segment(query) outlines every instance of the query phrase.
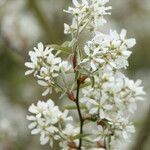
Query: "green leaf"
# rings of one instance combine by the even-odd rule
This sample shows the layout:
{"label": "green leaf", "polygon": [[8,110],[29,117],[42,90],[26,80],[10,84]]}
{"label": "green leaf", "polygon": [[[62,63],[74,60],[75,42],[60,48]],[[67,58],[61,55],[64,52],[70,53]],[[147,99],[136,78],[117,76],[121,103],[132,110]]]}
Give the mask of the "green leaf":
{"label": "green leaf", "polygon": [[77,41],[76,37],[75,39],[74,37],[70,43],[69,42],[69,47],[75,46],[74,45]]}
{"label": "green leaf", "polygon": [[66,41],[60,46],[65,47],[69,47],[70,41]]}
{"label": "green leaf", "polygon": [[77,109],[76,105],[69,105],[64,107],[66,108],[64,109],[71,110]]}
{"label": "green leaf", "polygon": [[79,73],[80,75],[79,71],[76,71],[75,76],[75,82],[79,77]]}
{"label": "green leaf", "polygon": [[56,50],[59,50],[65,53],[70,54],[72,53],[72,51],[70,47],[65,47],[54,44],[50,45],[48,45],[48,47],[53,48]]}
{"label": "green leaf", "polygon": [[[70,110],[76,110],[77,108],[77,106],[75,105],[68,105],[64,107],[65,109]],[[83,105],[80,105],[80,109],[85,109],[87,108]]]}
{"label": "green leaf", "polygon": [[74,135],[74,139],[78,139],[83,138],[91,135],[89,134],[79,134],[75,136]]}
{"label": "green leaf", "polygon": [[81,88],[87,87],[91,85],[90,81],[89,83],[82,84],[80,87]]}
{"label": "green leaf", "polygon": [[89,139],[85,138],[83,140],[88,143],[92,143],[94,142]]}
{"label": "green leaf", "polygon": [[94,87],[95,83],[95,78],[92,76],[91,76],[92,88]]}

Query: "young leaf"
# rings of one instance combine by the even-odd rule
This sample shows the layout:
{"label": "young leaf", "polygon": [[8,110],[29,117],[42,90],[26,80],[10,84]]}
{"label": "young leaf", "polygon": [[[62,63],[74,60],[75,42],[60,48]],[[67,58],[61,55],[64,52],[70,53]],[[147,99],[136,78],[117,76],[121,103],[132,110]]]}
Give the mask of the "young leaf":
{"label": "young leaf", "polygon": [[74,139],[78,139],[86,137],[90,135],[91,134],[79,134],[75,136],[74,135]]}
{"label": "young leaf", "polygon": [[[75,105],[69,105],[65,106],[65,109],[70,110],[76,110],[77,108],[77,106]],[[86,108],[83,104],[82,106],[81,104],[80,109],[86,109]]]}
{"label": "young leaf", "polygon": [[95,78],[92,76],[91,76],[92,88],[94,87],[95,82]]}
{"label": "young leaf", "polygon": [[71,48],[67,47],[60,46],[55,44],[51,44],[53,45],[48,45],[48,47],[53,48],[56,50],[59,50],[65,53],[70,54],[72,53]]}
{"label": "young leaf", "polygon": [[69,47],[70,41],[66,41],[60,46],[65,47]]}
{"label": "young leaf", "polygon": [[76,71],[75,76],[75,82],[79,77],[79,73],[80,75],[79,71]]}

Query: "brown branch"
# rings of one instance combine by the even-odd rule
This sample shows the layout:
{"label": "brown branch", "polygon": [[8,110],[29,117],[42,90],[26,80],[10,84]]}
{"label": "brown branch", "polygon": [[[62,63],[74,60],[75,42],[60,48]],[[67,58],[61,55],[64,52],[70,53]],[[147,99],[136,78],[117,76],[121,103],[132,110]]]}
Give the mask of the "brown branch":
{"label": "brown branch", "polygon": [[[79,115],[80,123],[80,135],[84,134],[83,133],[83,127],[84,121],[82,116],[80,107],[79,102],[79,96],[80,84],[80,80],[77,80],[77,91],[75,103],[76,103],[77,109]],[[79,142],[78,150],[81,150],[82,144],[82,137],[80,137]]]}

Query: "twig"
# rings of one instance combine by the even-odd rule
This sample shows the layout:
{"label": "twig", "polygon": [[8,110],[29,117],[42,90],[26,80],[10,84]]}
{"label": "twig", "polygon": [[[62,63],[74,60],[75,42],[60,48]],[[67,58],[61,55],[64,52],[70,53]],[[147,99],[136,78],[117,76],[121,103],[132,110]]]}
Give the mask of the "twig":
{"label": "twig", "polygon": [[[82,116],[80,107],[79,102],[79,94],[80,86],[80,82],[81,81],[77,80],[77,90],[75,104],[76,102],[77,110],[79,115],[80,123],[80,135],[84,134],[83,133],[83,127],[84,121]],[[80,137],[79,142],[78,150],[81,150],[82,144],[82,137]]]}

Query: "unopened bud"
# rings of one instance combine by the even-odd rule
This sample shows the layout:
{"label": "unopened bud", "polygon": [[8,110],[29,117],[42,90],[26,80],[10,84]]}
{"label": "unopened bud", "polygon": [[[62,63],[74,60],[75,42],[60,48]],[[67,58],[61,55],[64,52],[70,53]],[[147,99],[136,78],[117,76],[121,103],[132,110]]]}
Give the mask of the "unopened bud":
{"label": "unopened bud", "polygon": [[77,65],[77,57],[75,53],[72,58],[73,68],[75,69]]}
{"label": "unopened bud", "polygon": [[108,124],[106,119],[102,119],[102,120],[97,121],[97,125],[101,125],[103,127],[107,127]]}
{"label": "unopened bud", "polygon": [[79,78],[80,83],[83,84],[84,84],[84,83],[87,78],[87,76],[83,75],[82,74]]}
{"label": "unopened bud", "polygon": [[73,150],[71,149],[76,150],[77,150],[77,146],[75,142],[71,141],[70,140],[67,144],[70,149]]}
{"label": "unopened bud", "polygon": [[75,97],[73,92],[72,91],[67,93],[68,97],[71,101],[75,101]]}
{"label": "unopened bud", "polygon": [[98,149],[99,148],[106,148],[105,144],[103,143],[105,142],[100,141],[96,143]]}

